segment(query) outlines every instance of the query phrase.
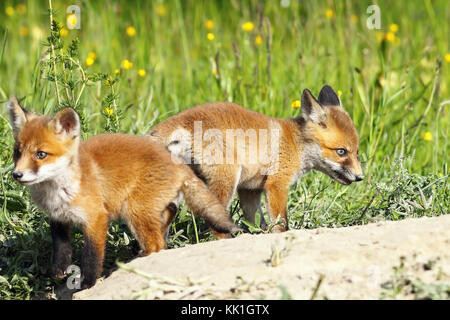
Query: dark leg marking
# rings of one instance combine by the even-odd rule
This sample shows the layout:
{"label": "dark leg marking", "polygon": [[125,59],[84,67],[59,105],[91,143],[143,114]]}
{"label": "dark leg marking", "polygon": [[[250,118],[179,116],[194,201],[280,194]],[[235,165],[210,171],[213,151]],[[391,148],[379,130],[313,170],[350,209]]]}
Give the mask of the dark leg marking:
{"label": "dark leg marking", "polygon": [[66,270],[71,263],[72,259],[72,248],[70,242],[70,225],[55,221],[50,221],[50,227],[53,245],[52,272],[52,276],[59,278],[63,278],[65,276]]}

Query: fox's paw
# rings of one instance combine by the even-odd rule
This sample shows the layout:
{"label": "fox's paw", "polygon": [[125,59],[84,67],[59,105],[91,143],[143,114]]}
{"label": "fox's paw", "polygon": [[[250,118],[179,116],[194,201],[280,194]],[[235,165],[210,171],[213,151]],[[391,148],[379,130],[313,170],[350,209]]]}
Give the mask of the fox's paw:
{"label": "fox's paw", "polygon": [[64,279],[66,276],[67,275],[65,271],[61,270],[52,270],[52,277],[59,280]]}
{"label": "fox's paw", "polygon": [[229,227],[231,228],[228,228],[227,232],[218,231],[213,229],[212,230],[213,233],[216,239],[220,240],[221,239],[228,239],[232,238],[242,232],[243,232],[243,230],[235,225],[233,224],[234,225]]}
{"label": "fox's paw", "polygon": [[95,285],[97,278],[96,276],[90,275],[89,274],[83,277],[82,278],[81,290],[87,289],[90,288]]}
{"label": "fox's paw", "polygon": [[66,262],[62,263],[55,263],[52,265],[52,269],[51,273],[52,277],[58,279],[62,279],[66,277],[67,275],[67,268],[69,267],[70,263],[71,262]]}
{"label": "fox's paw", "polygon": [[214,230],[212,230],[212,231],[214,235],[217,240],[225,239],[229,239],[233,237],[232,236],[231,233],[224,233],[218,232]]}
{"label": "fox's paw", "polygon": [[237,226],[228,216],[226,221],[220,221],[220,223],[216,223],[215,225],[211,225],[211,227],[215,233],[236,233],[242,231],[242,229]]}
{"label": "fox's paw", "polygon": [[272,233],[280,233],[285,232],[287,231],[285,227],[281,225],[276,225],[274,226],[270,229],[271,234]]}

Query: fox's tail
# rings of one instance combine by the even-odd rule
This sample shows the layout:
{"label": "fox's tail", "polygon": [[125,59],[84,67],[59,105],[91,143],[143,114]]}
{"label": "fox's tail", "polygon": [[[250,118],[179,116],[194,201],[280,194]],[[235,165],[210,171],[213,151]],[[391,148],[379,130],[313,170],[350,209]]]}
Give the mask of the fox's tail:
{"label": "fox's tail", "polygon": [[222,233],[230,233],[242,230],[234,224],[231,218],[215,196],[210,192],[205,184],[192,172],[184,182],[181,189],[184,195],[184,198],[187,204],[194,214],[204,219],[213,230]]}

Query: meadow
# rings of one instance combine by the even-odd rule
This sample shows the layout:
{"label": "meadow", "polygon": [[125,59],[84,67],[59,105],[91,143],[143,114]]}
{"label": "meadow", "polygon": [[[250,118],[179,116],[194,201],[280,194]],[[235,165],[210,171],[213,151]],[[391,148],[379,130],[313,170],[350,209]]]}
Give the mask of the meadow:
{"label": "meadow", "polygon": [[[21,1],[5,0],[0,3],[0,186],[0,299],[54,299],[57,286],[65,285],[50,277],[51,243],[48,217],[32,203],[27,189],[14,182],[11,176],[13,147],[13,136],[5,104],[11,95],[17,95],[24,107],[37,113],[50,114],[67,105],[74,107],[83,118],[83,138],[106,132],[123,132],[142,135],[153,125],[189,107],[210,101],[231,101],[267,115],[284,118],[301,115],[300,95],[308,87],[316,96],[324,84],[330,84],[338,93],[344,107],[350,114],[360,135],[360,155],[366,180],[344,187],[321,173],[311,172],[291,187],[287,212],[291,228],[341,227],[386,219],[397,220],[409,217],[435,216],[449,213],[448,158],[448,137],[450,94],[450,7],[447,0],[375,1],[380,9],[380,30],[367,27],[369,1],[305,1],[291,0],[255,1],[160,0],[148,1]],[[214,239],[202,221],[194,219],[186,207],[182,207],[171,227],[169,248]],[[105,270],[113,268],[116,260],[127,261],[136,254],[136,242],[123,223],[114,223],[109,230]],[[235,199],[229,209],[236,222],[254,232],[265,232],[242,221],[238,203]],[[82,236],[76,229],[73,233],[74,265],[79,262]],[[72,3],[81,8],[80,15],[68,14],[66,10]]]}

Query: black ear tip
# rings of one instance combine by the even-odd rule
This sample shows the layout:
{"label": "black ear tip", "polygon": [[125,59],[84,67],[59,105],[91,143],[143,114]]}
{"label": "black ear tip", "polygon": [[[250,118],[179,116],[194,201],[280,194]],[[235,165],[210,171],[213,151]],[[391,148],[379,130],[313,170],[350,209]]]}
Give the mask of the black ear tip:
{"label": "black ear tip", "polygon": [[307,96],[313,96],[313,95],[310,90],[306,88],[306,89],[303,90],[302,96],[306,97]]}
{"label": "black ear tip", "polygon": [[321,91],[326,90],[326,91],[330,91],[334,92],[334,90],[330,85],[326,84],[327,85],[324,85],[322,89],[321,90]]}
{"label": "black ear tip", "polygon": [[318,98],[319,102],[323,105],[332,105],[330,106],[336,105],[340,105],[340,102],[338,96],[331,86],[327,85],[325,85],[321,90]]}

